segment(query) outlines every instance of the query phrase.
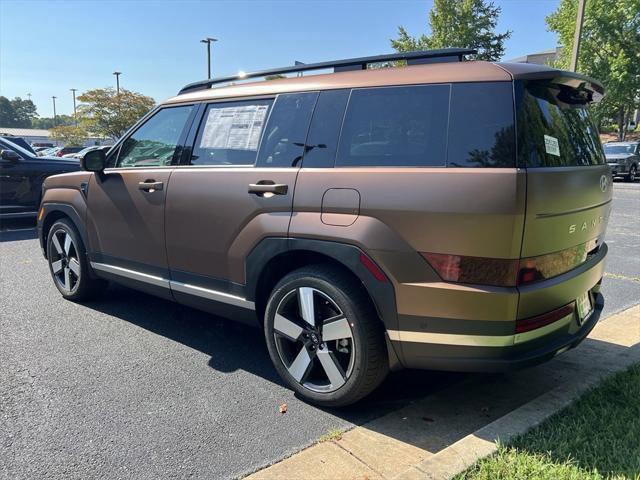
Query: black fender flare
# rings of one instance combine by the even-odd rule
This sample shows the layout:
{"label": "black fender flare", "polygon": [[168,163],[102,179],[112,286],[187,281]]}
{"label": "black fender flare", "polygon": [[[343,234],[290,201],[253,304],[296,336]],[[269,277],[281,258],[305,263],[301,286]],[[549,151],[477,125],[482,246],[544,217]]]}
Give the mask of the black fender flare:
{"label": "black fender flare", "polygon": [[79,233],[86,250],[88,251],[88,238],[85,225],[80,215],[75,208],[71,205],[53,202],[47,202],[41,205],[42,212],[38,217],[37,228],[40,244],[46,258],[46,238],[44,238],[44,225],[48,217],[52,214],[58,212],[62,213],[72,221]]}
{"label": "black fender flare", "polygon": [[264,239],[256,245],[247,258],[246,265],[246,279],[245,292],[247,300],[256,301],[258,293],[258,282],[261,275],[271,260],[284,253],[307,252],[317,253],[329,257],[353,273],[362,283],[372,300],[380,318],[387,329],[396,330],[398,326],[398,320],[394,287],[392,283],[386,276],[384,281],[377,280],[361,261],[361,254],[367,255],[364,251],[355,245],[339,242],[299,238],[270,238]]}

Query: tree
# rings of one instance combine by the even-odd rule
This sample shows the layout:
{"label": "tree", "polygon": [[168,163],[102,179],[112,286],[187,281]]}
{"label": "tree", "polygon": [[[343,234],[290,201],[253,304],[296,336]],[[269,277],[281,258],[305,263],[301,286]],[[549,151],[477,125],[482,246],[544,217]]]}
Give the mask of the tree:
{"label": "tree", "polygon": [[112,88],[90,90],[77,97],[81,103],[78,107],[78,116],[84,128],[91,133],[116,139],[123,135],[138,119],[149,111],[156,102],[151,98],[138,93],[123,89],[118,93]]}
{"label": "tree", "polygon": [[58,114],[55,119],[52,117],[48,117],[34,118],[32,121],[32,128],[43,129],[50,129],[56,126],[75,125],[75,120],[73,116],[69,115],[62,114]]}
{"label": "tree", "polygon": [[86,131],[82,127],[71,125],[61,125],[50,129],[50,139],[52,140],[61,142],[66,146],[83,146],[88,135]]}
{"label": "tree", "polygon": [[14,123],[15,112],[12,105],[10,101],[7,97],[0,96],[0,126],[7,127],[12,127]]}
{"label": "tree", "polygon": [[[587,0],[586,4],[577,70],[602,82],[607,90],[603,100],[593,107],[596,120],[600,123],[606,118],[616,118],[619,138],[624,139],[626,127],[634,110],[640,106],[640,0]],[[559,35],[559,43],[563,47],[555,66],[565,69],[569,67],[575,31],[578,0],[561,0],[558,9],[546,18],[549,29]]]}
{"label": "tree", "polygon": [[484,0],[435,0],[434,5],[429,14],[430,35],[423,34],[416,38],[409,35],[403,26],[398,27],[398,38],[391,40],[391,46],[398,52],[453,47],[477,49],[478,54],[472,57],[479,60],[499,60],[504,53],[504,43],[511,35],[511,31],[496,33],[495,29],[502,8],[494,6],[493,2]]}
{"label": "tree", "polygon": [[0,95],[0,126],[18,128],[29,128],[32,124],[32,119],[37,117],[36,107],[31,100],[24,100],[20,97],[16,97],[12,100],[10,100],[6,97]]}

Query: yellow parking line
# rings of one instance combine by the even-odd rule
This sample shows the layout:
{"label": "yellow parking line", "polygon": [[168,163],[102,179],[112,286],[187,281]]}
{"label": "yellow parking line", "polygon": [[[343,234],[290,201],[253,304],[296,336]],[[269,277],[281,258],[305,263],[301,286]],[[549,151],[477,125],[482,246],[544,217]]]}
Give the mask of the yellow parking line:
{"label": "yellow parking line", "polygon": [[636,282],[640,283],[640,277],[631,277],[619,274],[617,274],[605,272],[604,277],[609,278],[632,281],[632,282]]}

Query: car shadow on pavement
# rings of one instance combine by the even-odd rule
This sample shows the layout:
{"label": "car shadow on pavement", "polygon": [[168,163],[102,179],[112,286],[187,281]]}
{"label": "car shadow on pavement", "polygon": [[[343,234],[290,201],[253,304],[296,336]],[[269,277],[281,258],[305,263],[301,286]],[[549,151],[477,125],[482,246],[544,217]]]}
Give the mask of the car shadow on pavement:
{"label": "car shadow on pavement", "polygon": [[[441,372],[406,370],[390,374],[381,387],[357,404],[342,409],[322,409],[355,425],[363,425],[372,434],[416,447],[422,451],[425,459],[539,396],[567,382],[579,382],[582,376],[606,364],[608,360],[627,350],[624,346],[589,338],[578,347],[544,364],[507,374],[460,374]],[[272,366],[261,330],[116,285],[110,285],[107,298],[84,304],[88,307],[120,319],[209,355],[208,367],[220,372],[247,371],[283,388],[287,388]]]}
{"label": "car shadow on pavement", "polygon": [[[240,369],[261,377],[283,388],[287,388],[274,369],[269,356],[261,329],[223,318],[111,283],[108,292],[108,298],[87,302],[85,306],[128,322],[202,352],[210,357],[208,365],[219,372],[233,372]],[[383,384],[369,396],[353,406],[339,409],[324,409],[335,415],[355,424],[361,424],[433,393],[465,377],[461,374],[412,370],[404,370],[389,375]]]}

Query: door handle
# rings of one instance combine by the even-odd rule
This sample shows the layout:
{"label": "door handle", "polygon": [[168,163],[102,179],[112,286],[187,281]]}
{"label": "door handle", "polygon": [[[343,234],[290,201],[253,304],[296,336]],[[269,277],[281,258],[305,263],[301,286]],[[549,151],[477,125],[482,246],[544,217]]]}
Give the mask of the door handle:
{"label": "door handle", "polygon": [[139,189],[150,193],[159,190],[163,190],[163,182],[157,182],[153,180],[146,180],[148,181],[138,183],[138,187]]}
{"label": "door handle", "polygon": [[277,195],[286,195],[288,191],[288,184],[277,184],[269,181],[262,181],[255,184],[249,184],[248,193],[258,195],[262,195],[266,193],[269,193]]}

